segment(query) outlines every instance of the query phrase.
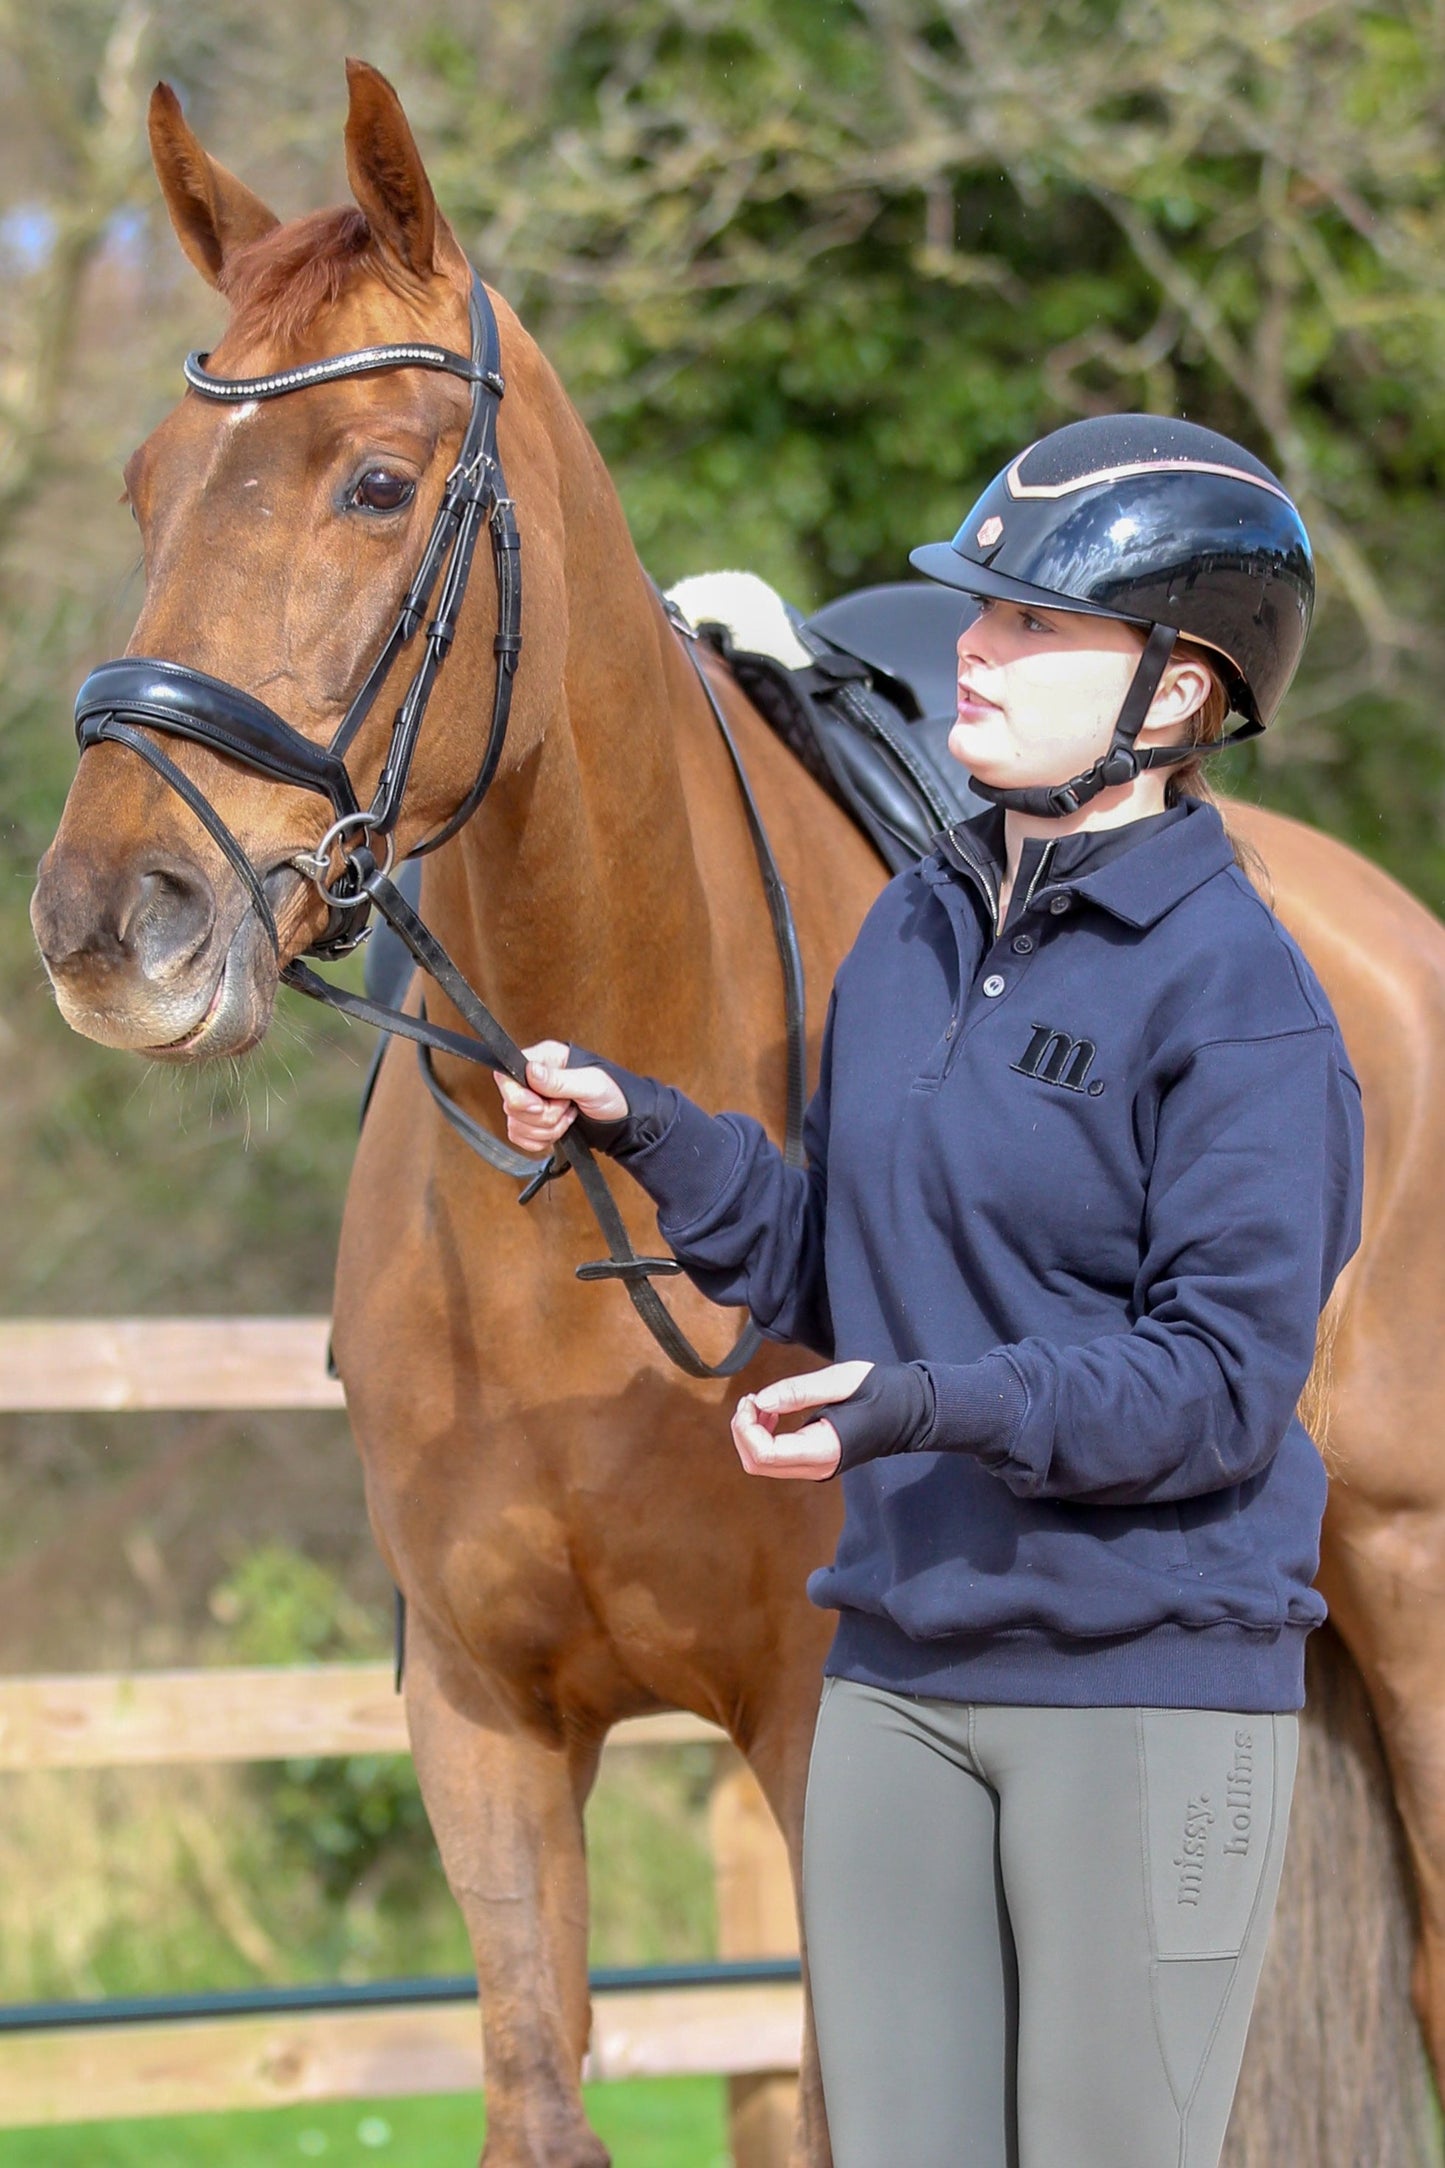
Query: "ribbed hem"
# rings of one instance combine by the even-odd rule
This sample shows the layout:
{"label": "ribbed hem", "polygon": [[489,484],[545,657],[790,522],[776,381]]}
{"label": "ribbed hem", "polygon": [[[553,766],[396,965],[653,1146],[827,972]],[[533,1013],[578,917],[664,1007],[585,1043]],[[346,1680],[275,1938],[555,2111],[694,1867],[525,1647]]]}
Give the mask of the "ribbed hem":
{"label": "ribbed hem", "polygon": [[914,1640],[888,1620],[848,1609],[842,1612],[824,1672],[890,1690],[964,1702],[1069,1707],[1135,1706],[1220,1709],[1281,1714],[1304,1704],[1304,1646],[1309,1628],[1288,1627],[1264,1633],[1229,1624],[1192,1629],[1167,1622],[1136,1636],[1087,1641],[1040,1633],[969,1635],[930,1641]]}

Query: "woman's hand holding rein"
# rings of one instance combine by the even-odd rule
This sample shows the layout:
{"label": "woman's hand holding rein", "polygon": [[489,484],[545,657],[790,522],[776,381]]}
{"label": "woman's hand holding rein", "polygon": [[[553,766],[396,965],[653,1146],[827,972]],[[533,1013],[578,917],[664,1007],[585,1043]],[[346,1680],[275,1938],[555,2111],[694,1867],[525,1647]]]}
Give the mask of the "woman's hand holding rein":
{"label": "woman's hand holding rein", "polygon": [[549,1153],[578,1114],[603,1122],[624,1119],[630,1111],[620,1087],[598,1067],[567,1068],[571,1048],[565,1043],[545,1040],[523,1050],[527,1065],[527,1087],[497,1071],[492,1071],[506,1110],[508,1139],[522,1151]]}

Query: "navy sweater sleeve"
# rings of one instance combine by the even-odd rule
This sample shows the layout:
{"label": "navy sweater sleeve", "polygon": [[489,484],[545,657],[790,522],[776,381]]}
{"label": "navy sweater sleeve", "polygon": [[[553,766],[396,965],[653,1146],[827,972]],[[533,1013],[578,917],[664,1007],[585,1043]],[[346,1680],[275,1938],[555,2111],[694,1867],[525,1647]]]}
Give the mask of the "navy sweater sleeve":
{"label": "navy sweater sleeve", "polygon": [[1325,1025],[1269,1038],[1200,1046],[1160,1101],[1132,1328],[1073,1346],[1025,1337],[966,1365],[926,1364],[935,1393],[935,1421],[911,1441],[917,1448],[969,1450],[1022,1497],[1077,1498],[1102,1503],[1172,1502],[1237,1484],[1266,1466],[1285,1434],[1312,1365],[1319,1315],[1341,1268],[1357,1245],[1363,1147],[1359,1085],[1339,1061],[1335,1034]]}
{"label": "navy sweater sleeve", "polygon": [[804,1114],[805,1166],[791,1167],[756,1118],[732,1111],[712,1116],[675,1088],[640,1079],[588,1054],[621,1084],[632,1116],[635,1099],[643,1117],[619,1126],[602,1148],[610,1150],[657,1204],[659,1232],[702,1293],[720,1305],[745,1306],[765,1336],[832,1357],[834,1345],[824,1266],[829,1098],[834,1003],[831,998],[823,1036],[819,1084]]}

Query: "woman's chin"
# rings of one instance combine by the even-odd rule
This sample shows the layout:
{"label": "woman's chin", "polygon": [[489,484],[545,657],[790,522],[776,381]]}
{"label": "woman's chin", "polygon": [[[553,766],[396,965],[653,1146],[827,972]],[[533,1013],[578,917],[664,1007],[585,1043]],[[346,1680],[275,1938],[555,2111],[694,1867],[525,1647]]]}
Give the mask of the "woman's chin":
{"label": "woman's chin", "polygon": [[991,750],[988,742],[990,734],[986,726],[961,718],[951,728],[946,743],[949,754],[973,776],[985,782],[1004,781],[1007,763],[998,758],[996,747]]}

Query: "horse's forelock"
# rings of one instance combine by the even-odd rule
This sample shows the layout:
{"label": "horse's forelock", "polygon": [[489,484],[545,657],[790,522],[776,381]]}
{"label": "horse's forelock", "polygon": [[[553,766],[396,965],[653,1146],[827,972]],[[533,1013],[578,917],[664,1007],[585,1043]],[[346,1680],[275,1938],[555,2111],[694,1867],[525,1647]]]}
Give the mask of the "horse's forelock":
{"label": "horse's forelock", "polygon": [[300,337],[323,309],[339,300],[372,248],[373,235],[364,214],[353,206],[309,214],[276,228],[228,257],[218,284],[234,310],[231,329],[247,341],[272,341],[284,346]]}

